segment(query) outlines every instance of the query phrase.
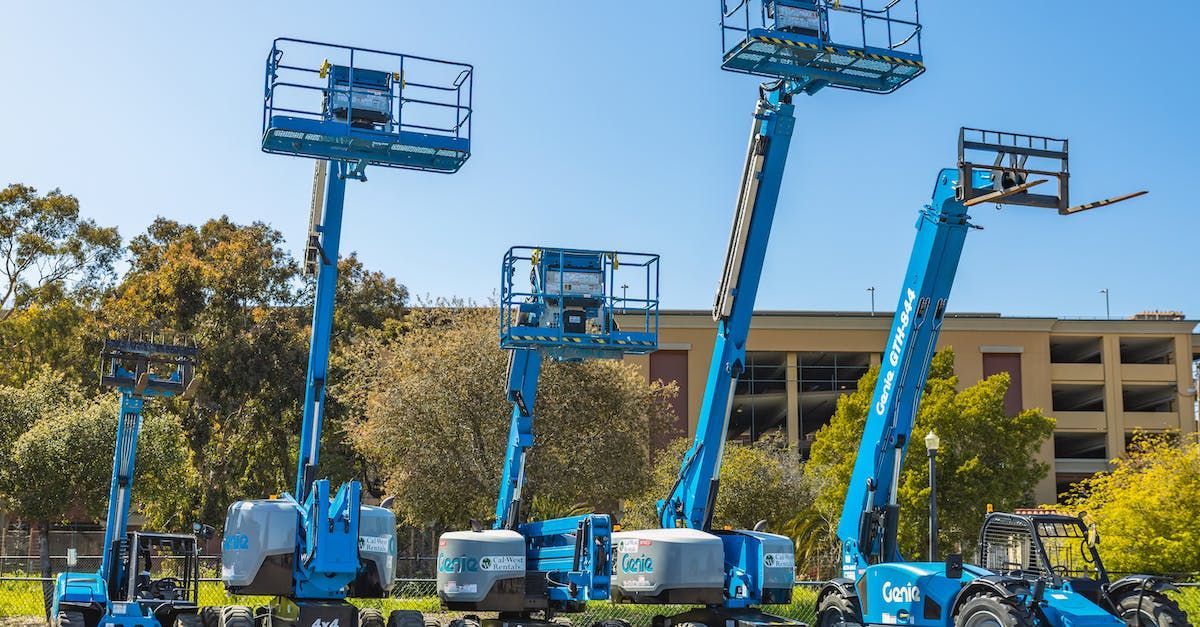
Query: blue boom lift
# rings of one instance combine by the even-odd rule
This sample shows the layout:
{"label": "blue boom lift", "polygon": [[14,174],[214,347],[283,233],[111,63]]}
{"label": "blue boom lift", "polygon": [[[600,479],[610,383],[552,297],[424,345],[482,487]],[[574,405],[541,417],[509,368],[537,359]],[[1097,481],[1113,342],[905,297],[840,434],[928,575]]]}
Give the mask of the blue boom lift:
{"label": "blue boom lift", "polygon": [[[936,627],[1027,627],[1078,627],[1082,625],[1121,625],[1118,619],[1067,582],[1047,590],[1050,581],[1033,570],[999,573],[963,563],[961,555],[951,555],[943,562],[908,562],[897,546],[899,476],[966,237],[972,225],[967,208],[983,203],[1050,208],[1065,216],[1139,196],[1141,192],[1072,207],[1068,195],[1067,140],[964,128],[959,133],[958,167],[942,170],[936,180],[931,203],[920,212],[916,225],[917,234],[901,292],[838,527],[842,548],[842,577],[827,584],[818,595],[819,627],[897,624]],[[1052,193],[1036,193],[1029,190],[1053,178],[1057,184]]]}
{"label": "blue boom lift", "polygon": [[[533,426],[538,381],[544,359],[573,362],[650,353],[657,348],[659,257],[651,254],[552,248],[513,247],[505,255],[501,271],[500,346],[510,351],[507,396],[513,408],[493,529],[449,532],[440,536],[437,563],[437,590],[443,606],[449,610],[498,612],[498,618],[481,621],[489,627],[550,626],[555,613],[582,612],[588,601],[609,599],[612,520],[608,514],[591,514],[525,523],[522,505],[526,458],[534,443]],[[467,627],[481,623],[476,616],[456,620],[453,627]],[[520,276],[529,276],[529,287],[523,289],[514,284]]]}
{"label": "blue boom lift", "polygon": [[[317,476],[346,179],[365,181],[366,165],[444,173],[456,172],[470,156],[471,65],[374,50],[283,38],[274,41],[266,62],[262,147],[265,152],[317,159],[309,240],[305,255],[305,272],[315,276],[316,289],[295,491],[279,498],[236,502],[228,510],[222,547],[222,580],[231,593],[273,596],[270,605],[253,615],[248,607],[229,606],[205,615],[210,627],[241,627],[301,624],[305,627],[384,627],[383,615],[376,609],[357,610],[345,598],[387,596],[394,578],[396,551],[394,514],[389,509],[362,504],[362,484],[352,480],[333,490],[329,480]],[[389,627],[421,627],[424,623],[419,611],[395,611],[387,618]]]}
{"label": "blue boom lift", "polygon": [[[684,456],[675,486],[657,506],[661,529],[614,532],[613,599],[622,603],[702,605],[678,615],[655,617],[654,625],[705,625],[711,627],[799,624],[762,612],[755,606],[790,603],[794,576],[794,544],[786,537],[757,530],[713,530],[712,519],[735,385],[745,369],[745,348],[795,122],[795,94],[814,94],[826,87],[879,94],[892,93],[924,72],[917,0],[894,0],[878,11],[829,0],[725,0],[721,1],[723,69],[771,79],[761,87],[738,193],[729,245],[713,311],[718,328],[693,444]],[[839,20],[863,36],[854,45],[832,40],[831,23]]]}
{"label": "blue boom lift", "polygon": [[196,346],[151,341],[107,339],[103,344],[101,384],[118,390],[121,395],[101,565],[97,573],[62,572],[56,578],[51,609],[57,627],[135,626],[140,627],[199,627],[197,598],[199,573],[196,536],[128,531],[138,441],[145,399],[157,397],[191,396],[197,379],[193,378],[198,352]]}

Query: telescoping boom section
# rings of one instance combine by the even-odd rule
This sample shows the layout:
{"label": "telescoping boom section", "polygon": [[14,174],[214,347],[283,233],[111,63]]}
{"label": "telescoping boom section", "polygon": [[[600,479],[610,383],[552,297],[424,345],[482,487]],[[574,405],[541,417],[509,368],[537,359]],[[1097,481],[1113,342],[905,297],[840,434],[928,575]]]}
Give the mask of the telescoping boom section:
{"label": "telescoping boom section", "polygon": [[[711,524],[734,386],[745,367],[745,345],[795,121],[790,94],[777,90],[764,92],[755,113],[726,257],[713,311],[718,330],[693,443],[684,456],[678,477],[669,494],[657,504],[662,529],[615,532],[613,598],[621,602],[655,604],[691,604],[740,610],[764,603],[787,603],[791,595],[793,575],[793,544],[787,537],[756,531],[714,531]],[[702,608],[697,615],[681,614],[664,621],[677,623],[723,624],[728,615]],[[769,620],[753,612],[737,619],[745,621]]]}
{"label": "telescoping boom section", "polygon": [[[319,457],[326,397],[346,180],[365,181],[367,165],[452,174],[469,158],[472,69],[468,65],[391,52],[301,40],[276,38],[267,57],[261,145],[264,152],[317,159],[313,196],[304,261],[305,273],[314,277],[315,288],[311,336],[294,492],[277,498],[239,501],[229,507],[222,546],[222,580],[230,593],[272,596],[272,602],[252,616],[248,607],[230,606],[221,609],[221,627],[246,627],[282,619],[296,624],[378,627],[385,621],[379,610],[355,607],[344,599],[387,596],[393,583],[396,559],[395,516],[389,508],[364,504],[362,484],[354,479],[336,488],[319,474]],[[394,610],[387,620],[397,625],[424,624],[419,611]]]}
{"label": "telescoping boom section", "polygon": [[622,603],[702,605],[655,621],[655,627],[677,625],[736,626],[798,624],[792,620],[759,611],[756,606],[790,602],[794,580],[794,544],[789,538],[762,530],[713,529],[713,511],[720,483],[720,471],[729,425],[734,386],[746,368],[746,343],[796,121],[794,97],[799,94],[814,95],[826,87],[878,93],[892,93],[923,73],[916,0],[891,0],[882,11],[825,0],[721,0],[722,69],[771,79],[761,85],[742,171],[727,251],[713,310],[716,335],[692,445],[684,454],[676,482],[656,507],[661,528],[614,532],[613,599]]}
{"label": "telescoping boom section", "polygon": [[[1109,613],[1067,589],[1054,598],[1044,597],[1045,581],[995,574],[977,566],[963,565],[961,555],[951,555],[944,563],[905,561],[896,543],[900,511],[897,498],[900,469],[909,446],[919,404],[968,232],[974,228],[967,209],[981,203],[1052,208],[1065,215],[1139,196],[1145,191],[1076,207],[1068,207],[1066,140],[964,128],[960,133],[958,167],[939,172],[930,204],[918,213],[916,238],[905,274],[838,527],[842,550],[842,578],[828,584],[819,596],[819,619],[875,624],[978,625],[984,614],[1012,611],[1014,616],[1044,616],[1046,625],[1119,624]],[[1049,194],[1031,192],[1051,179],[1059,181]]]}
{"label": "telescoping boom section", "polygon": [[538,247],[512,247],[505,256],[501,267],[500,346],[510,352],[506,394],[513,406],[493,529],[449,532],[440,537],[437,567],[438,595],[444,607],[451,610],[500,612],[499,618],[483,621],[488,626],[549,625],[555,613],[583,611],[588,601],[609,599],[612,520],[608,514],[593,514],[530,522],[523,507],[526,459],[533,445],[537,387],[544,361],[581,361],[650,353],[657,348],[659,257],[651,254]]}

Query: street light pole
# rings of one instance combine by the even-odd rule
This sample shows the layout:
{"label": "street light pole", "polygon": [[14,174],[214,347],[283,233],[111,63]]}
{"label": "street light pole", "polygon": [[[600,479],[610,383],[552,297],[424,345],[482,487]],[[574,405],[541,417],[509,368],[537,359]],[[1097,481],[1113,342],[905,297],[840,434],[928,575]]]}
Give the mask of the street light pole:
{"label": "street light pole", "polygon": [[924,438],[929,460],[929,483],[930,487],[929,506],[929,562],[937,560],[937,543],[938,533],[936,487],[936,454],[940,444],[940,438],[931,430]]}
{"label": "street light pole", "polygon": [[867,290],[870,294],[871,306],[871,316],[875,316],[875,295],[876,289],[873,285],[872,287],[867,288]]}
{"label": "street light pole", "polygon": [[1106,319],[1111,319],[1109,292],[1109,288],[1104,288],[1098,291],[1103,294],[1105,299],[1106,315]]}

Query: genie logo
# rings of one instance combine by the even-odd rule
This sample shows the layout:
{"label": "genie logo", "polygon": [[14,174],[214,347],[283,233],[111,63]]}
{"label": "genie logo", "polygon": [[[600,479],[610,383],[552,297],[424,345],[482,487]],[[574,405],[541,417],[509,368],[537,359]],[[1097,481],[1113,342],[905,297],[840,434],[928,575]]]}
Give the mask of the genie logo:
{"label": "genie logo", "polygon": [[249,547],[249,537],[245,534],[232,534],[223,538],[222,545],[222,551],[234,551],[247,550]]}
{"label": "genie logo", "polygon": [[896,371],[901,358],[901,353],[908,335],[908,330],[912,322],[912,314],[916,293],[908,287],[904,303],[898,317],[899,323],[896,328],[887,357],[888,371],[882,377],[882,391],[874,409],[877,414],[881,416],[885,415],[888,401],[892,392],[895,383]]}
{"label": "genie logo", "polygon": [[455,557],[451,557],[440,554],[438,557],[438,573],[452,573],[475,572],[479,571],[479,561],[475,558],[464,555]]}
{"label": "genie logo", "polygon": [[920,601],[921,597],[919,588],[911,584],[907,584],[903,586],[895,586],[889,581],[885,581],[882,588],[882,595],[884,602],[891,603],[911,603]]}
{"label": "genie logo", "polygon": [[653,561],[651,557],[642,555],[635,557],[631,555],[624,555],[621,560],[621,571],[627,573],[653,573]]}

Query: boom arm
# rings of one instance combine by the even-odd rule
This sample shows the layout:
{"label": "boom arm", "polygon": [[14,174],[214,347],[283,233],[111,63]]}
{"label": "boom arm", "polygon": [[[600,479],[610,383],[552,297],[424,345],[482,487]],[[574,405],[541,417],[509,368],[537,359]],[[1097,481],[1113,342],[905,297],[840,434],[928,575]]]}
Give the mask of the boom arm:
{"label": "boom arm", "polygon": [[[320,224],[314,224],[313,242],[317,272],[303,419],[297,469],[295,502],[303,531],[297,538],[298,559],[294,565],[295,592],[302,598],[342,598],[344,586],[353,581],[359,568],[358,549],[361,485],[355,481],[346,482],[333,493],[329,479],[316,479],[325,402],[327,377],[337,280],[337,270],[345,191],[345,179],[361,177],[361,172],[345,161],[330,161],[327,168],[318,170],[317,188],[324,184],[324,203]],[[319,180],[327,172],[326,181]]]}
{"label": "boom arm", "polygon": [[[345,177],[350,166],[343,161],[330,161],[328,169],[319,169],[317,186],[324,184],[324,208],[321,223],[314,226],[318,240],[316,251],[317,272],[303,418],[296,478],[295,494],[298,501],[304,501],[312,484],[319,459],[319,447],[322,429],[327,376],[338,267],[337,269],[345,192]],[[327,170],[332,170],[331,176],[324,176],[326,181],[319,180]]]}
{"label": "boom arm", "polygon": [[[194,391],[194,372],[198,352],[197,347],[141,341],[105,340],[101,356],[103,373],[101,379],[102,385],[116,388],[121,392],[120,412],[118,417],[102,558],[99,574],[111,592],[120,589],[128,577],[125,555],[128,550],[126,539],[135,474],[135,464],[145,397],[182,395],[187,399]],[[170,365],[170,373],[162,374],[153,371]]]}
{"label": "boom arm", "polygon": [[502,478],[495,513],[494,529],[517,529],[524,479],[524,469],[527,450],[533,446],[534,438],[532,430],[534,405],[543,356],[535,349],[510,349],[510,359],[508,379],[508,397],[513,406]]}
{"label": "boom arm", "polygon": [[[909,441],[968,229],[972,228],[966,209],[985,202],[1056,209],[1060,215],[1069,215],[1144,195],[1143,191],[1070,207],[1067,140],[1021,134],[964,128],[959,133],[957,169],[944,169],[937,177],[931,203],[920,212],[914,244],[844,504],[837,532],[843,548],[843,576],[854,580],[869,564],[902,561],[896,543],[899,509],[897,503],[899,473]],[[1058,188],[1049,194],[1029,193],[1030,189],[1056,178]],[[1030,174],[1047,178],[1030,180]]]}
{"label": "boom arm", "polygon": [[684,457],[677,481],[665,500],[658,502],[659,523],[665,528],[683,527],[705,530],[709,527],[719,483],[719,473],[727,433],[734,387],[745,366],[745,346],[795,121],[794,108],[786,84],[760,98],[755,115],[723,274],[714,308],[714,316],[718,325],[710,367],[693,444]]}
{"label": "boom arm", "polygon": [[118,554],[125,539],[128,523],[138,438],[142,420],[143,397],[123,390],[117,428],[109,497],[109,506],[106,519],[104,547],[100,572],[111,589],[116,589],[128,574],[121,571],[124,562]]}
{"label": "boom arm", "polygon": [[934,190],[932,203],[921,212],[916,225],[917,233],[871,404],[838,528],[843,548],[843,575],[851,579],[870,563],[901,560],[896,543],[898,507],[897,494],[899,471],[912,432],[917,410],[967,233],[970,225],[966,207],[956,199],[958,172],[949,168],[940,173]]}

